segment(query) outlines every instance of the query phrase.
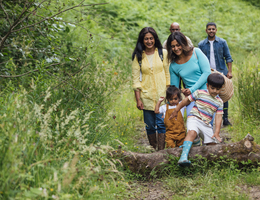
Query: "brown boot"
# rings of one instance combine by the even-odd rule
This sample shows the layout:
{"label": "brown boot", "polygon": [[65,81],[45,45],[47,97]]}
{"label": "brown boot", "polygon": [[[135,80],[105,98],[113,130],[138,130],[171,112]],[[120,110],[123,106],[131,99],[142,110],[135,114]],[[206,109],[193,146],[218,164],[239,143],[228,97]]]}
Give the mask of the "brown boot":
{"label": "brown boot", "polygon": [[164,133],[160,133],[159,135],[158,133],[158,151],[161,150],[163,150],[165,147],[165,134]]}
{"label": "brown boot", "polygon": [[152,147],[156,150],[157,144],[156,133],[152,134],[148,134],[148,136],[147,134],[149,142]]}

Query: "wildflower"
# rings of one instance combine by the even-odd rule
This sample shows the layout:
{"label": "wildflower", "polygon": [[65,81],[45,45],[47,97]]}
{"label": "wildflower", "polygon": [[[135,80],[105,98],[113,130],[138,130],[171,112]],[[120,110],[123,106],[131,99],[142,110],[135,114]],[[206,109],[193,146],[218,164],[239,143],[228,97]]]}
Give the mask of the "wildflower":
{"label": "wildflower", "polygon": [[126,142],[125,144],[127,144]]}
{"label": "wildflower", "polygon": [[80,156],[83,157],[83,155]]}
{"label": "wildflower", "polygon": [[114,72],[114,75],[118,75],[118,73],[116,72]]}
{"label": "wildflower", "polygon": [[117,118],[115,117],[117,116],[113,116],[113,119]]}
{"label": "wildflower", "polygon": [[51,188],[50,191],[53,191],[53,188]]}
{"label": "wildflower", "polygon": [[135,147],[138,148],[140,147]]}

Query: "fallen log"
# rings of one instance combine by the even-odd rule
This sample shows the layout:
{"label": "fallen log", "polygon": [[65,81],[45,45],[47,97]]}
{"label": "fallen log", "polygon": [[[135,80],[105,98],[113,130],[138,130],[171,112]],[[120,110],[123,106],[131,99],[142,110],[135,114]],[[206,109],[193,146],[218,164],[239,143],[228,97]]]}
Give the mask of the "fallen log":
{"label": "fallen log", "polygon": [[[216,161],[223,157],[229,159],[233,159],[239,162],[251,160],[253,163],[257,163],[260,159],[260,145],[256,144],[253,137],[249,133],[244,139],[240,141],[235,143],[223,144],[212,145],[206,146],[192,147],[189,153],[189,158],[194,158],[192,159],[198,158],[198,155],[203,157],[210,161]],[[180,157],[183,148],[175,148],[167,149],[156,152],[146,154],[144,153],[128,152],[120,150],[118,151],[125,164],[132,171],[136,173],[145,174],[151,172],[153,169],[160,170],[160,167],[164,165],[169,164],[169,159],[170,155],[176,157]]]}

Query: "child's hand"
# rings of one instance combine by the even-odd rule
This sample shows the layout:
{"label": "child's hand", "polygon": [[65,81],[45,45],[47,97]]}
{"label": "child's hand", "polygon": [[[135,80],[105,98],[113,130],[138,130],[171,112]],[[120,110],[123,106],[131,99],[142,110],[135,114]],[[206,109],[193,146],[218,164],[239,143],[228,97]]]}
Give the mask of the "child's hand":
{"label": "child's hand", "polygon": [[164,97],[160,97],[159,100],[161,102],[166,98]]}
{"label": "child's hand", "polygon": [[216,138],[221,144],[222,140],[219,135],[220,134],[216,134],[216,132],[212,137],[212,138]]}

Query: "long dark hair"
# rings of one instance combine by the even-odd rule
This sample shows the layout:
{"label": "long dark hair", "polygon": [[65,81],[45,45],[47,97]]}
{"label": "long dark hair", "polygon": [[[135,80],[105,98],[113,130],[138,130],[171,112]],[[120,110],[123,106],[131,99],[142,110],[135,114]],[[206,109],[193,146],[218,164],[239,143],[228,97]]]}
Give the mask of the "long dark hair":
{"label": "long dark hair", "polygon": [[186,56],[190,54],[190,53],[193,49],[193,47],[190,47],[186,38],[181,32],[172,32],[174,33],[170,34],[167,40],[167,45],[168,57],[168,61],[170,62],[174,61],[176,62],[179,58],[179,56],[178,56],[172,51],[171,42],[175,40],[181,45],[183,50],[183,54]]}
{"label": "long dark hair", "polygon": [[137,60],[140,61],[142,60],[142,53],[144,49],[145,51],[145,46],[143,42],[144,38],[147,33],[151,33],[153,36],[155,40],[155,47],[159,49],[162,49],[162,45],[155,30],[151,27],[146,27],[144,28],[140,31],[136,45],[136,46],[132,55],[132,60],[134,60],[136,54],[137,58]]}

